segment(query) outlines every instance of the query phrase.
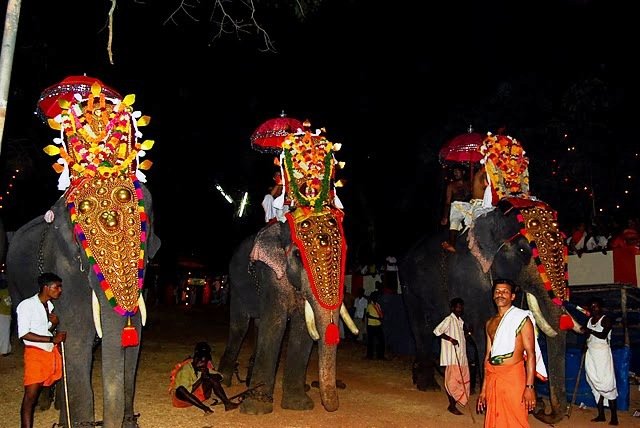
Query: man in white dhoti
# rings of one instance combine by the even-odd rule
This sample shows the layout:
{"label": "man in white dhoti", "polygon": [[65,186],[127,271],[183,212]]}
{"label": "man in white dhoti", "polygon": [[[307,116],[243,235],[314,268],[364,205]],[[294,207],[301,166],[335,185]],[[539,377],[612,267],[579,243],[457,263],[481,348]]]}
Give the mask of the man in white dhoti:
{"label": "man in white dhoti", "polygon": [[450,303],[451,314],[445,318],[433,331],[434,335],[438,336],[441,340],[440,365],[446,367],[445,372],[445,387],[449,401],[448,411],[456,415],[463,415],[456,407],[457,402],[464,406],[467,404],[470,392],[470,378],[468,361],[466,353],[466,345],[464,323],[463,319],[461,318],[464,311],[464,301],[459,298],[453,298]]}
{"label": "man in white dhoti", "polygon": [[589,308],[591,314],[586,327],[583,327],[583,333],[588,334],[585,361],[586,379],[591,388],[597,403],[598,414],[596,418],[592,419],[593,423],[606,421],[604,410],[605,404],[610,408],[611,416],[610,425],[618,425],[617,410],[617,391],[615,373],[610,344],[612,324],[611,319],[603,314],[603,304],[601,299],[593,298],[590,303]]}

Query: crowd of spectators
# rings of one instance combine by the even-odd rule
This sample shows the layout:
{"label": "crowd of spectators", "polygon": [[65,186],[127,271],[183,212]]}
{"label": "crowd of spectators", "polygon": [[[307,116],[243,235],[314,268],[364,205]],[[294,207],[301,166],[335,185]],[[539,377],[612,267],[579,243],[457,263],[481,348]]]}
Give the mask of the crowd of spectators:
{"label": "crowd of spectators", "polygon": [[636,216],[631,216],[626,219],[626,224],[621,225],[615,222],[609,224],[602,221],[587,222],[583,221],[577,221],[566,236],[566,243],[570,254],[575,254],[580,257],[583,253],[596,252],[605,252],[619,248],[634,248],[640,255],[640,219]]}

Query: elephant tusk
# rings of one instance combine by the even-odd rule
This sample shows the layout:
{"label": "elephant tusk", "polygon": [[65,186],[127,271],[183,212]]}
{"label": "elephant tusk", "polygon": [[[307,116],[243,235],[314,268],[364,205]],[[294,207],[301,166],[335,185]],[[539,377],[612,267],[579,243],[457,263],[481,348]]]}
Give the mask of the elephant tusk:
{"label": "elephant tusk", "polygon": [[354,322],[350,316],[344,304],[341,304],[340,313],[341,316],[345,324],[353,334],[357,336],[359,333],[359,331]]}
{"label": "elephant tusk", "polygon": [[570,314],[570,313],[566,312],[565,313],[570,316],[573,322],[573,325],[572,330],[576,333],[581,334],[583,326]]}
{"label": "elephant tusk", "polygon": [[95,291],[92,290],[92,305],[93,319],[96,332],[99,338],[102,338],[103,334],[101,325],[100,314],[100,304]]}
{"label": "elephant tusk", "polygon": [[555,337],[558,333],[555,331],[544,317],[543,315],[536,297],[530,293],[526,293],[528,306],[533,314],[538,326],[543,333],[549,337]]}
{"label": "elephant tusk", "polygon": [[311,337],[314,341],[319,339],[320,337],[315,324],[315,316],[313,310],[311,306],[307,300],[305,300],[305,319],[308,331]]}
{"label": "elephant tusk", "polygon": [[142,294],[140,294],[139,297],[138,301],[138,305],[140,313],[142,325],[145,326],[146,324],[147,316],[147,312],[145,303]]}

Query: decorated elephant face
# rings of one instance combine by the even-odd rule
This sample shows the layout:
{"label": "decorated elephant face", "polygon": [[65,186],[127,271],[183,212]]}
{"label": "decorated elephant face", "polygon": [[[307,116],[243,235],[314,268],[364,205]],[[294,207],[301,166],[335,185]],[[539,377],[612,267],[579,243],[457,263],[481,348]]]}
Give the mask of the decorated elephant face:
{"label": "decorated elephant face", "polygon": [[508,278],[517,282],[527,294],[528,299],[534,297],[536,301],[528,300],[531,306],[536,306],[539,302],[547,306],[561,307],[563,301],[568,299],[566,264],[567,253],[559,230],[555,212],[541,201],[517,200],[503,200],[495,210],[477,219],[469,235],[469,247],[486,273],[490,268],[494,277]]}

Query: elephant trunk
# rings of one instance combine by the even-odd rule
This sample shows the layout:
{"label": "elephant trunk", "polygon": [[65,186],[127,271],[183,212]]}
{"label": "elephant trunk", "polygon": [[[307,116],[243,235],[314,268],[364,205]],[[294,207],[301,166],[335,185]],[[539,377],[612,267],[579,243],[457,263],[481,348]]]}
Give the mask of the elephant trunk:
{"label": "elephant trunk", "polygon": [[337,346],[325,344],[324,337],[318,342],[319,362],[319,386],[322,403],[326,411],[332,412],[337,410],[339,406],[338,396],[336,386],[336,376],[335,372],[336,368],[336,356]]}
{"label": "elephant trunk", "polygon": [[553,329],[550,324],[545,318],[540,307],[538,302],[535,296],[530,293],[526,293],[528,305],[533,314],[537,324],[540,329],[547,337],[555,337],[559,334]]}
{"label": "elephant trunk", "polygon": [[566,332],[561,330],[556,337],[551,338],[547,338],[548,360],[549,390],[550,390],[549,399],[551,410],[544,409],[534,414],[537,419],[547,424],[552,425],[556,424],[565,418],[567,407],[567,395],[565,383],[565,368]]}

